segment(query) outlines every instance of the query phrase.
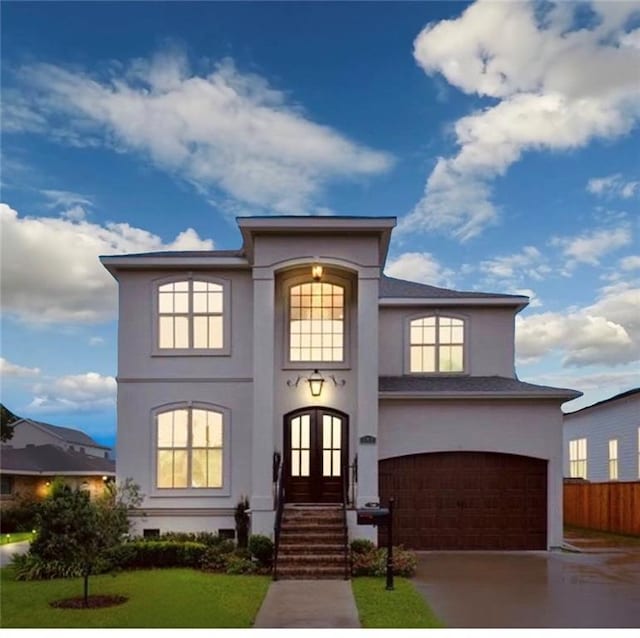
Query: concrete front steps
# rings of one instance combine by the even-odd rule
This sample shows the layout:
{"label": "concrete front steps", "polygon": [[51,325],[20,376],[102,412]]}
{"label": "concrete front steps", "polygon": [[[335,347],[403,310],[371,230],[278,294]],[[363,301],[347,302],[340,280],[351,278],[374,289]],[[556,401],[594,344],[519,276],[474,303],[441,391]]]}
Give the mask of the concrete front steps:
{"label": "concrete front steps", "polygon": [[345,571],[348,548],[345,544],[345,523],[344,513],[341,507],[309,505],[309,506],[288,504],[284,506],[276,571],[276,578],[280,580],[289,579],[345,579],[349,573]]}

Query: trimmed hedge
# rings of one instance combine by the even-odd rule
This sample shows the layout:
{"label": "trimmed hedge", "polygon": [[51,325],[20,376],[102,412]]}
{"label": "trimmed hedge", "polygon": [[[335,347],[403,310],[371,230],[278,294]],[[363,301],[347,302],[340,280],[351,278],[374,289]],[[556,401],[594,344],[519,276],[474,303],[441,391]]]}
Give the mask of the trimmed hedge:
{"label": "trimmed hedge", "polygon": [[122,549],[124,555],[117,562],[120,567],[127,568],[179,567],[199,567],[207,549],[205,544],[196,542],[162,541],[140,541],[136,540],[125,544]]}

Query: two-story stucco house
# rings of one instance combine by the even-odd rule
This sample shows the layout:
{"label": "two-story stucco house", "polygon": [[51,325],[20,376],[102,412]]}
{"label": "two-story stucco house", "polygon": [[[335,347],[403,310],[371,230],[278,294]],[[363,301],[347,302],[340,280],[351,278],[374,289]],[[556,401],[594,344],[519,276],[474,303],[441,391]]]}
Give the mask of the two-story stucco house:
{"label": "two-story stucco house", "polygon": [[[119,283],[119,329],[117,471],[120,478],[132,477],[146,494],[138,529],[193,530],[234,528],[233,509],[243,495],[250,498],[252,532],[272,535],[280,498],[288,504],[344,504],[350,537],[374,537],[375,528],[357,525],[355,507],[396,497],[395,535],[398,542],[417,549],[544,549],[562,543],[562,404],[580,393],[519,382],[514,369],[514,317],[529,301],[521,296],[448,290],[382,276],[395,217],[249,217],[237,219],[244,243],[238,251],[167,252],[103,257],[102,262]],[[282,489],[277,491],[273,480],[279,466],[283,470]],[[301,507],[297,512],[298,523],[314,509]]]}

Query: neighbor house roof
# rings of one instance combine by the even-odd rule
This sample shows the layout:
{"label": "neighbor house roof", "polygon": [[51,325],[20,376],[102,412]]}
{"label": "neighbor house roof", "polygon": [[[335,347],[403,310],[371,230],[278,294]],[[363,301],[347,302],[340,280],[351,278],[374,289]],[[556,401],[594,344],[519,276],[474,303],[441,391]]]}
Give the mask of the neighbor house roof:
{"label": "neighbor house roof", "polygon": [[565,418],[578,413],[598,407],[608,403],[627,398],[636,394],[640,394],[640,386],[623,392],[603,400],[597,402],[574,411],[564,414]]}
{"label": "neighbor house roof", "polygon": [[52,425],[47,423],[36,421],[32,419],[23,418],[11,424],[14,428],[19,427],[21,423],[29,423],[37,428],[41,429],[54,436],[68,443],[77,445],[94,447],[106,450],[110,450],[110,448],[100,444],[83,432],[75,429],[59,426]]}
{"label": "neighbor house roof", "polygon": [[0,472],[5,473],[17,474],[76,475],[115,475],[115,461],[85,454],[78,452],[65,450],[55,445],[48,444],[37,446],[28,446],[24,448],[12,448],[8,446],[3,446],[0,451]]}
{"label": "neighbor house roof", "polygon": [[405,375],[401,376],[383,376],[379,378],[379,394],[381,398],[427,398],[431,399],[464,398],[559,398],[566,400],[577,398],[583,393],[574,390],[538,385],[527,383],[514,378],[495,376],[422,376]]}

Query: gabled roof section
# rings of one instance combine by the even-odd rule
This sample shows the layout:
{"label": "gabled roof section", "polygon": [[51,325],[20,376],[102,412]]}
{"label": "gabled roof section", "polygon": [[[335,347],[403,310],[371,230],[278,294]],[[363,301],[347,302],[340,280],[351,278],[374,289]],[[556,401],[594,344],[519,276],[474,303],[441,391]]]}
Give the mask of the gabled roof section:
{"label": "gabled roof section", "polygon": [[513,306],[521,309],[528,305],[529,300],[527,296],[470,291],[460,291],[423,284],[382,275],[380,279],[380,289],[379,296],[383,305],[401,304],[408,301],[413,305],[422,301],[458,303],[462,303],[466,305],[502,305]]}
{"label": "gabled roof section", "polygon": [[570,389],[538,385],[524,382],[514,378],[495,376],[422,376],[404,375],[402,376],[384,376],[379,378],[379,392],[380,398],[414,398],[437,399],[464,398],[541,398],[561,399],[567,401],[582,396],[581,392]]}
{"label": "gabled roof section", "polygon": [[379,235],[380,239],[379,261],[381,265],[386,261],[392,229],[396,226],[397,221],[396,217],[357,216],[248,216],[235,218],[243,236],[243,250],[249,260],[253,260],[253,237],[258,234],[324,234],[331,233],[342,234],[347,232],[354,233],[374,233]]}
{"label": "gabled roof section", "polygon": [[110,450],[111,448],[100,444],[83,432],[75,429],[54,425],[25,418],[23,418],[11,424],[18,429],[21,423],[28,423],[39,429],[43,430],[62,441],[71,444],[94,447],[105,450]]}
{"label": "gabled roof section", "polygon": [[628,398],[635,395],[640,394],[640,387],[636,387],[595,403],[565,414],[565,418],[573,415],[579,413],[589,410],[593,408],[599,407],[605,404]]}
{"label": "gabled roof section", "polygon": [[67,451],[55,445],[48,444],[37,446],[31,446],[24,448],[13,448],[6,446],[2,447],[0,459],[0,469],[2,473],[19,474],[35,474],[108,475],[115,475],[115,461],[92,456],[78,452]]}

